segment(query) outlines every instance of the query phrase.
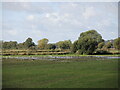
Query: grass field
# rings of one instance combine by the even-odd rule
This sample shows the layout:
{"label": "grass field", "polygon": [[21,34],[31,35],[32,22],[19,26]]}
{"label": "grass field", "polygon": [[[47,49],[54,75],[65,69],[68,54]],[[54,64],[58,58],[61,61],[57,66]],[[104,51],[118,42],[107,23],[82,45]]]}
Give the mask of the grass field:
{"label": "grass field", "polygon": [[35,61],[29,60],[25,60],[7,59],[3,59],[3,88],[117,88],[118,86],[118,65],[118,61],[117,59],[107,60],[98,60],[76,61],[72,60],[72,62],[62,62],[43,60],[33,60]]}

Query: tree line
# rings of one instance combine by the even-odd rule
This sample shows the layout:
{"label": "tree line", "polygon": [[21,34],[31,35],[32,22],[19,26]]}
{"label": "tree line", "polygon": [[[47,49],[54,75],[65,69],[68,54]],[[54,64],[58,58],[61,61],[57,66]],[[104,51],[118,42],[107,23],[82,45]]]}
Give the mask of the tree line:
{"label": "tree line", "polygon": [[86,54],[92,54],[96,51],[98,52],[108,50],[106,49],[113,48],[119,50],[120,50],[120,37],[116,38],[115,40],[111,40],[105,41],[99,33],[95,30],[91,30],[81,33],[77,40],[72,43],[71,40],[68,40],[60,41],[56,43],[49,43],[49,40],[46,38],[44,38],[40,40],[38,40],[38,44],[37,45],[33,42],[32,38],[27,38],[23,43],[19,43],[16,41],[8,41],[10,42],[2,41],[0,42],[2,46],[3,51],[5,49],[16,49],[20,50],[24,49],[39,50],[39,49],[42,50],[49,50],[53,49],[53,50],[57,49],[64,50],[69,50],[72,52],[70,53]]}

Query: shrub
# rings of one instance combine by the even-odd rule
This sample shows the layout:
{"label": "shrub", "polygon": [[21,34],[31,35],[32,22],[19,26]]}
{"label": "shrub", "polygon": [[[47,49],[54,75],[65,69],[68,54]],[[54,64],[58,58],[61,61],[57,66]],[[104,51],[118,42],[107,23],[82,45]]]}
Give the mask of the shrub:
{"label": "shrub", "polygon": [[97,50],[95,54],[112,54],[110,52],[103,50]]}

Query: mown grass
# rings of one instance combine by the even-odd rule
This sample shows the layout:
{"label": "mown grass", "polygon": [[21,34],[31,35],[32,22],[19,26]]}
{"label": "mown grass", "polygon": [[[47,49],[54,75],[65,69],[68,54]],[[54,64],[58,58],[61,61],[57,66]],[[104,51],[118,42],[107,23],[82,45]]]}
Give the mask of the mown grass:
{"label": "mown grass", "polygon": [[35,61],[29,60],[23,60],[3,59],[3,88],[117,88],[118,86],[117,80],[118,80],[117,74],[118,70],[118,61],[117,59],[111,60],[95,60],[76,62],[59,62],[55,61],[39,60],[33,60]]}

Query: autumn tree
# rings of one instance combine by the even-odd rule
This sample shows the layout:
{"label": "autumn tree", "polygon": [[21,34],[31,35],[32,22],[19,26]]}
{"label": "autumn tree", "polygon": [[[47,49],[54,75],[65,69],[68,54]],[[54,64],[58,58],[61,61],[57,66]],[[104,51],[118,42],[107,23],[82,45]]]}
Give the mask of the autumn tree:
{"label": "autumn tree", "polygon": [[44,38],[38,41],[38,48],[43,49],[45,49],[47,46],[49,40],[46,38]]}

